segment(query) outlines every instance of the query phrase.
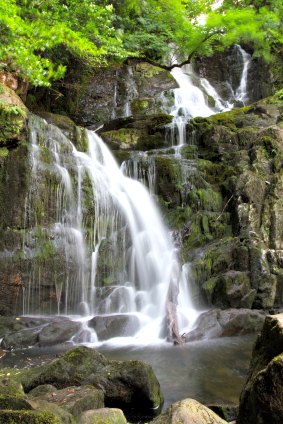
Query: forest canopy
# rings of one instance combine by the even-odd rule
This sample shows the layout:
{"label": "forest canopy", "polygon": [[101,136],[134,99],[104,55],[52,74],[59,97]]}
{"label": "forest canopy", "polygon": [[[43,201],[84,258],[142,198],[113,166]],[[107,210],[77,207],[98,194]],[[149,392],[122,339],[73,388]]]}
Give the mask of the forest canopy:
{"label": "forest canopy", "polygon": [[112,62],[122,62],[129,57],[142,58],[162,67],[171,68],[173,59],[179,63],[188,62],[196,55],[211,55],[214,51],[221,50],[235,43],[247,43],[253,50],[255,56],[259,56],[268,61],[283,48],[282,22],[283,8],[281,0],[226,0],[217,4],[210,0],[95,0],[0,0],[0,65],[16,72],[35,86],[50,86],[52,81],[63,77],[69,64],[73,58],[93,67],[100,67]]}

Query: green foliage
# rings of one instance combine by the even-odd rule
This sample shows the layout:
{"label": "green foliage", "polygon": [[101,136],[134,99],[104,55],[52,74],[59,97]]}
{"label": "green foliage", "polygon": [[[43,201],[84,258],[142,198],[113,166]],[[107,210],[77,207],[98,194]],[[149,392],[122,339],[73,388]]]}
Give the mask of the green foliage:
{"label": "green foliage", "polygon": [[267,60],[272,60],[273,54],[280,51],[283,39],[282,30],[283,5],[281,1],[247,0],[236,1],[224,0],[222,6],[216,10],[214,0],[79,0],[0,0],[0,61],[9,65],[11,69],[19,72],[21,76],[28,78],[33,85],[49,86],[53,81],[62,77],[73,58],[94,67],[106,65],[110,61],[122,61],[129,56],[145,57],[149,60],[171,65],[173,56],[182,61],[196,54],[208,55],[217,50],[222,50],[234,43],[247,43],[253,47],[255,56],[260,56]]}
{"label": "green foliage", "polygon": [[126,53],[122,45],[122,41],[117,37],[112,24],[112,6],[101,7],[89,0],[83,0],[79,2],[72,0],[62,2],[58,0],[48,0],[44,1],[36,0],[0,0],[0,60],[7,63],[15,70],[19,70],[22,76],[27,77],[33,85],[50,86],[50,81],[63,77],[67,66],[59,61],[53,61],[53,53],[56,48],[61,47],[80,60],[97,66],[105,63],[107,57],[111,55],[113,59],[126,57]]}

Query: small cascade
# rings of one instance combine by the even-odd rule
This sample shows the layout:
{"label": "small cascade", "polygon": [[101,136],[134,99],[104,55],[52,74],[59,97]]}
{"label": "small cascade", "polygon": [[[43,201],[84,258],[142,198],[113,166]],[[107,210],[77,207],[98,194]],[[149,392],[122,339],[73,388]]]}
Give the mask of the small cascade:
{"label": "small cascade", "polygon": [[244,50],[240,45],[236,45],[236,47],[240,55],[242,62],[243,69],[242,71],[241,78],[239,86],[235,92],[235,99],[236,101],[241,102],[245,105],[248,100],[247,95],[247,86],[248,72],[251,62],[251,55]]}
{"label": "small cascade", "polygon": [[189,119],[199,116],[207,117],[215,113],[207,104],[204,93],[200,88],[193,84],[191,65],[186,65],[181,68],[176,67],[170,72],[180,87],[174,90],[174,96],[175,102],[174,106],[170,112],[173,116],[173,127],[176,127],[178,132],[176,144],[180,146],[186,144],[186,125]]}
{"label": "small cascade", "polygon": [[[193,71],[191,65],[186,65],[180,68],[176,66],[171,72],[172,76],[174,77],[179,86],[174,92],[174,96],[175,102],[173,107],[170,112],[173,116],[173,124],[171,127],[171,133],[170,137],[173,145],[177,145],[176,151],[178,155],[179,146],[186,144],[186,125],[189,119],[196,117],[207,117],[217,113],[228,111],[234,107],[236,103],[240,102],[245,105],[247,101],[247,83],[248,71],[251,61],[251,55],[246,52],[241,46],[237,45],[235,47],[240,60],[242,64],[240,83],[235,93],[231,87],[232,98],[224,101],[207,79],[198,77]],[[208,101],[209,97],[211,100],[211,106]]]}
{"label": "small cascade", "polygon": [[[104,315],[114,314],[137,317],[138,324],[133,334],[137,340],[152,341],[158,340],[164,318],[166,301],[171,281],[178,279],[180,266],[176,257],[176,251],[154,203],[145,187],[140,182],[123,175],[109,150],[95,132],[86,131],[85,135],[88,145],[88,152],[79,151],[59,129],[39,118],[32,117],[30,121],[32,176],[32,184],[27,201],[26,226],[32,230],[26,232],[24,243],[24,256],[31,264],[29,286],[25,291],[24,314],[45,313],[57,313],[87,315]],[[139,178],[139,171],[137,165],[133,172]]]}

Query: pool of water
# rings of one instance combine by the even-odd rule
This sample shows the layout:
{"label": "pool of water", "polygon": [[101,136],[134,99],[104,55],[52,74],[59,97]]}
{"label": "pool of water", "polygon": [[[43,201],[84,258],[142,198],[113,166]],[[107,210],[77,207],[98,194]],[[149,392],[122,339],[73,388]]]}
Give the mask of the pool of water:
{"label": "pool of water", "polygon": [[[237,404],[240,392],[245,381],[251,356],[252,347],[256,336],[242,336],[240,337],[228,337],[205,341],[193,342],[180,346],[165,344],[150,346],[127,346],[119,347],[105,344],[96,348],[108,358],[122,360],[142,360],[152,365],[159,381],[165,398],[164,409],[174,402],[188,397],[193,398],[205,404],[221,403],[230,404]],[[66,345],[46,349],[33,348],[20,351],[8,352],[0,360],[0,368],[6,367],[23,368],[38,365],[47,362],[63,351],[72,346]]]}

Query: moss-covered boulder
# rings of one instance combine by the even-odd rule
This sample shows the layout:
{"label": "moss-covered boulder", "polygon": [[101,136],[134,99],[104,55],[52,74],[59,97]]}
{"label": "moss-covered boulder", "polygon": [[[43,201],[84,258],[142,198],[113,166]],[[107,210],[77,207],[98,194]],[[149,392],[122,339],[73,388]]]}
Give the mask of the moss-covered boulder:
{"label": "moss-covered boulder", "polygon": [[252,357],[248,378],[240,397],[240,401],[239,414],[237,422],[240,424],[257,423],[281,423],[283,419],[283,314],[272,316],[267,316],[261,333],[258,338],[254,347]]}
{"label": "moss-covered boulder", "polygon": [[25,129],[27,113],[27,109],[19,97],[15,93],[13,90],[6,86],[1,83],[0,86],[0,156],[3,155],[3,151],[1,148],[9,146],[15,144],[19,142],[23,136]]}
{"label": "moss-covered boulder", "polygon": [[205,406],[193,399],[185,399],[171,405],[166,411],[152,421],[152,424],[180,424],[178,423],[187,424],[227,424],[227,422],[221,418],[211,410]]}
{"label": "moss-covered boulder", "polygon": [[105,398],[105,405],[121,408],[125,411],[133,410],[136,416],[155,416],[163,405],[163,397],[160,386],[154,373],[150,366],[140,361],[116,361],[108,360],[106,357],[94,350],[86,347],[79,347],[68,352],[61,357],[46,365],[29,370],[23,371],[17,375],[17,379],[22,382],[24,387],[27,392],[42,384],[51,384],[60,389],[71,386],[90,385],[103,390]]}

